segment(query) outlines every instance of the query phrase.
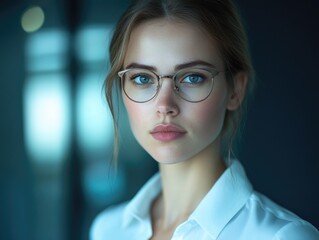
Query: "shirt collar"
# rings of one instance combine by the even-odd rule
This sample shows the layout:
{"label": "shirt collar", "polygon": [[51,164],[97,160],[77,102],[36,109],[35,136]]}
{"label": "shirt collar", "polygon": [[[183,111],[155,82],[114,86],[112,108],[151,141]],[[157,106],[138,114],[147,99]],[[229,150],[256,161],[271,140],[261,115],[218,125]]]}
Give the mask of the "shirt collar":
{"label": "shirt collar", "polygon": [[220,177],[195,210],[188,219],[193,219],[215,240],[226,225],[245,204],[252,193],[253,189],[248,179],[242,166],[238,160],[234,160],[226,171]]}
{"label": "shirt collar", "polygon": [[[224,172],[211,189],[206,195],[195,210],[190,216],[189,219],[195,220],[201,227],[205,231],[214,239],[216,239],[224,227],[245,204],[252,193],[253,189],[240,162],[236,160],[233,160],[229,167]],[[126,227],[137,219],[141,224],[146,224],[148,228],[151,228],[150,213],[151,204],[160,192],[162,187],[159,173],[157,173],[148,181],[130,202],[127,206],[124,212],[123,226]]]}
{"label": "shirt collar", "polygon": [[158,196],[161,191],[162,187],[161,183],[160,174],[156,173],[139,191],[135,196],[129,203],[125,209],[124,212],[123,226],[126,227],[135,220],[137,220],[141,222],[141,223],[145,223],[150,222],[150,211],[151,205],[154,199]]}

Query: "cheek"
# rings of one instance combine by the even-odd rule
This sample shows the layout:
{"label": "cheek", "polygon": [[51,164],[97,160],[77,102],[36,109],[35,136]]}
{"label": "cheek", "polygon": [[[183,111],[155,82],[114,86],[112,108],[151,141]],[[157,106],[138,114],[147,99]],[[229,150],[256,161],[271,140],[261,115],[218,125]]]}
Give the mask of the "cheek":
{"label": "cheek", "polygon": [[132,131],[135,136],[138,132],[142,132],[138,130],[143,124],[143,116],[145,116],[141,108],[139,108],[138,104],[135,103],[129,100],[124,100],[124,104],[128,115],[131,128]]}
{"label": "cheek", "polygon": [[211,99],[206,99],[208,100],[203,102],[191,113],[194,117],[196,116],[197,121],[195,122],[202,136],[206,136],[209,138],[216,138],[220,133],[223,127],[225,115],[227,104],[226,97],[220,96],[216,96],[216,95]]}

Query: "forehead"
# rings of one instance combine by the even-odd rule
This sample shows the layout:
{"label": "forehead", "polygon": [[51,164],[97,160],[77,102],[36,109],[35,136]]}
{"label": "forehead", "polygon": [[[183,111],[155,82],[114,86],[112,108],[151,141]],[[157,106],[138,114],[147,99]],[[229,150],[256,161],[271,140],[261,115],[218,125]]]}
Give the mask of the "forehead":
{"label": "forehead", "polygon": [[220,68],[224,65],[223,64],[218,47],[212,36],[202,30],[194,24],[179,21],[175,21],[164,19],[158,19],[145,22],[134,28],[131,34],[127,50],[124,61],[124,67],[132,63],[136,63],[154,66],[160,70],[167,71],[172,69],[177,65],[187,62],[200,60],[203,61],[208,62]]}

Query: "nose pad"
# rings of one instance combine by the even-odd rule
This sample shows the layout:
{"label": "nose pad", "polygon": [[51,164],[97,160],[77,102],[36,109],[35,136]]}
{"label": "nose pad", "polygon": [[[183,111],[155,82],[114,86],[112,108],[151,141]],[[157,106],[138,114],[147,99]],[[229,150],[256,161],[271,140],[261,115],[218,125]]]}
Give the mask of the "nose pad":
{"label": "nose pad", "polygon": [[179,108],[176,102],[176,95],[175,91],[177,91],[175,84],[173,83],[174,86],[172,86],[172,82],[167,80],[165,85],[163,80],[162,83],[159,88],[157,97],[156,98],[156,105],[157,113],[160,115],[164,115],[175,116],[179,114]]}

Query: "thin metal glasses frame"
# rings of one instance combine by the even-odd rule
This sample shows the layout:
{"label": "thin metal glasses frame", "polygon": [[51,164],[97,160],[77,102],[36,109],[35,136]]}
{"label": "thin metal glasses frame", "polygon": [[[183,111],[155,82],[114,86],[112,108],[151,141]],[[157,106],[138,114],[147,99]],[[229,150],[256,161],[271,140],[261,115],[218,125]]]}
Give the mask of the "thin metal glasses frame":
{"label": "thin metal glasses frame", "polygon": [[208,98],[211,94],[212,91],[214,87],[214,78],[220,73],[226,71],[218,71],[215,69],[211,69],[195,67],[196,68],[189,68],[192,69],[197,69],[204,70],[211,73],[212,75],[212,85],[211,89],[206,97],[202,99],[197,101],[193,101],[185,99],[182,95],[178,94],[179,90],[178,86],[176,86],[176,77],[181,71],[185,71],[185,69],[182,69],[178,71],[172,75],[159,75],[153,71],[148,69],[144,69],[154,74],[157,78],[158,84],[157,83],[157,88],[155,93],[150,99],[143,101],[139,101],[132,99],[129,95],[125,90],[124,85],[124,74],[132,70],[134,70],[134,68],[125,69],[118,72],[118,76],[119,76],[121,80],[121,84],[124,92],[127,97],[134,102],[139,103],[143,103],[148,102],[155,98],[159,92],[161,87],[160,80],[167,78],[173,79],[174,83],[174,89],[178,96],[184,100],[188,102],[197,103],[197,102],[201,102]]}

